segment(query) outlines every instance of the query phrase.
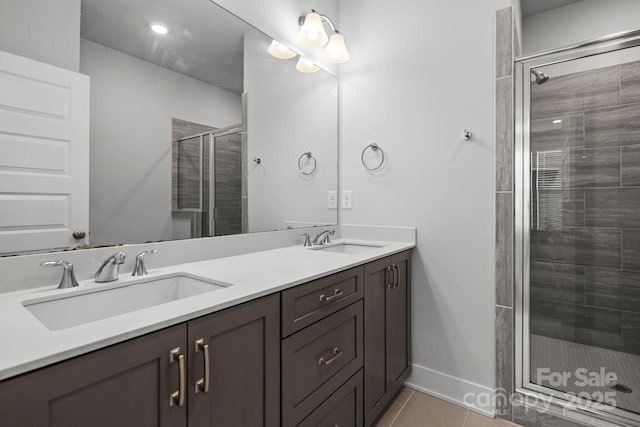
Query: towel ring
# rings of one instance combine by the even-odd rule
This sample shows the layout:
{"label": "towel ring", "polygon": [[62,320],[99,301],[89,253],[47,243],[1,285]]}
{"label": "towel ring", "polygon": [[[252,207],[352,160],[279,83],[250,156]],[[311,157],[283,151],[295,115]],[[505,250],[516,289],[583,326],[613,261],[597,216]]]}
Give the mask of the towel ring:
{"label": "towel ring", "polygon": [[[317,162],[316,158],[311,154],[313,153],[309,151],[304,153],[299,157],[298,163],[298,167],[300,171],[303,175],[308,176],[314,174],[317,169]],[[308,172],[304,170],[302,165],[302,161],[305,157],[309,160],[313,160],[313,166],[312,170]]]}
{"label": "towel ring", "polygon": [[[385,156],[384,152],[381,147],[379,147],[376,143],[372,143],[365,147],[362,152],[361,157],[361,161],[366,170],[373,171],[375,171],[379,169],[383,166],[385,160]],[[381,154],[381,159],[379,163],[376,167],[371,168],[366,164],[365,159],[365,155],[368,149],[370,149],[375,152],[379,151]]]}

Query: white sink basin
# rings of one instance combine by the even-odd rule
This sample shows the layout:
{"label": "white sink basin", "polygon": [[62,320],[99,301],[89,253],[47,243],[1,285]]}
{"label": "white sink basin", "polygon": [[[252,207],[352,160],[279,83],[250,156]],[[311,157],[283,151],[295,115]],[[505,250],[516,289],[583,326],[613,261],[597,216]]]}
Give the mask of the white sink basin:
{"label": "white sink basin", "polygon": [[50,330],[60,330],[167,303],[224,288],[228,285],[215,283],[182,273],[172,275],[143,279],[109,286],[105,289],[76,289],[63,295],[23,301],[22,305]]}
{"label": "white sink basin", "polygon": [[378,248],[380,248],[383,246],[377,245],[358,244],[352,243],[338,243],[336,244],[330,244],[325,246],[315,247],[312,249],[319,251],[340,253],[351,254],[356,254]]}

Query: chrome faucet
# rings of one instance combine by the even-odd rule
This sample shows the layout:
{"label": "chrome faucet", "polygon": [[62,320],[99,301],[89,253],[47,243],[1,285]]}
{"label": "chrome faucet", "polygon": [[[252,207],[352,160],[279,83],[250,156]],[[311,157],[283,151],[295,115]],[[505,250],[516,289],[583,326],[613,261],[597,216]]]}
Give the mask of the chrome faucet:
{"label": "chrome faucet", "polygon": [[326,244],[331,243],[330,239],[330,235],[331,236],[335,234],[335,230],[333,229],[328,229],[318,234],[314,239],[312,243],[314,245],[322,245]]}
{"label": "chrome faucet", "polygon": [[63,261],[46,261],[48,262],[43,262],[39,265],[46,267],[52,267],[59,266],[63,267],[63,274],[57,289],[65,289],[72,288],[80,286],[79,285],[75,277],[73,268],[73,264]]}
{"label": "chrome faucet", "polygon": [[304,238],[304,242],[303,246],[305,247],[309,247],[313,245],[312,244],[310,238],[310,234],[308,233],[302,232],[298,233]]}
{"label": "chrome faucet", "polygon": [[158,253],[156,249],[147,250],[142,252],[136,256],[136,261],[134,269],[131,276],[143,276],[148,274],[144,261],[144,258],[146,255]]}
{"label": "chrome faucet", "polygon": [[109,257],[104,261],[95,274],[95,282],[100,283],[109,282],[113,281],[118,280],[119,276],[119,267],[125,262],[126,256],[125,252],[121,251]]}

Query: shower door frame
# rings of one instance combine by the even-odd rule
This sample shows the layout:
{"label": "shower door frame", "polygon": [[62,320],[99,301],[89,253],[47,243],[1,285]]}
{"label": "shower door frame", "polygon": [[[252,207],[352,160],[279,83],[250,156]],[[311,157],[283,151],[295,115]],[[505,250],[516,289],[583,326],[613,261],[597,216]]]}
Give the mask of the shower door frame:
{"label": "shower door frame", "polygon": [[[178,209],[178,211],[200,213],[204,212],[203,200],[204,198],[203,180],[205,164],[204,159],[204,145],[207,144],[209,149],[209,162],[206,166],[209,174],[209,199],[208,214],[209,236],[199,236],[202,237],[215,237],[216,208],[215,199],[215,142],[216,138],[237,133],[243,134],[246,131],[242,123],[228,126],[183,137],[176,140],[178,144],[191,139],[199,138],[200,147],[199,190],[199,209]],[[205,143],[205,137],[209,138]],[[192,234],[193,232],[193,224],[192,226]]]}
{"label": "shower door frame", "polygon": [[518,58],[515,60],[514,81],[515,96],[514,199],[514,233],[515,254],[514,258],[515,284],[514,300],[515,376],[515,391],[525,397],[557,405],[564,411],[594,418],[604,421],[616,422],[624,426],[640,426],[640,414],[618,408],[601,410],[571,402],[571,394],[532,383],[530,376],[530,329],[529,325],[530,283],[530,241],[531,177],[530,146],[530,102],[531,70],[541,67],[580,59],[596,55],[640,46],[640,30],[636,30],[617,34],[548,52]]}

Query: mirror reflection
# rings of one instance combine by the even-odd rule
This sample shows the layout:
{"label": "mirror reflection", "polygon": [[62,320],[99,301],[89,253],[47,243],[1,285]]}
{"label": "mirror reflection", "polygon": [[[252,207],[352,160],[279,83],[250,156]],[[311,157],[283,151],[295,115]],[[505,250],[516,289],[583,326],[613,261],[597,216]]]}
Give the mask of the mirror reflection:
{"label": "mirror reflection", "polygon": [[[327,192],[337,190],[337,78],[323,70],[308,74],[296,70],[297,58],[279,59],[267,53],[272,39],[214,3],[200,0],[136,0],[81,0],[80,73],[89,77],[88,141],[73,141],[73,144],[89,145],[87,155],[79,165],[69,163],[73,182],[88,184],[88,198],[69,193],[69,203],[41,203],[39,216],[19,223],[25,232],[13,241],[0,244],[1,254],[215,236],[337,223],[336,210],[327,208]],[[59,238],[24,237],[46,228],[59,230]],[[70,144],[67,158],[60,161],[69,162],[76,147]],[[22,215],[13,202],[13,217]],[[12,226],[16,221],[0,224],[0,228]],[[2,179],[20,181],[14,175]],[[27,149],[15,156],[28,156]],[[50,187],[51,194],[61,190]],[[53,221],[47,212],[57,216]]]}

